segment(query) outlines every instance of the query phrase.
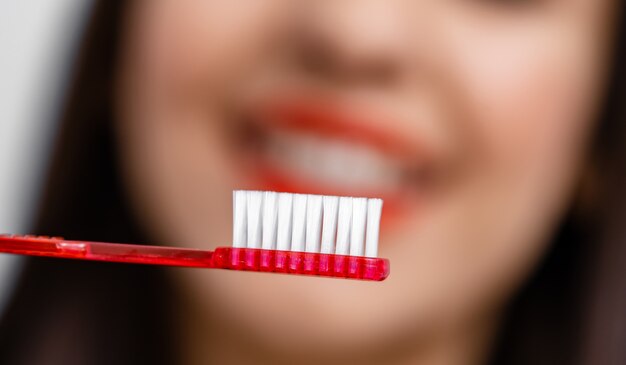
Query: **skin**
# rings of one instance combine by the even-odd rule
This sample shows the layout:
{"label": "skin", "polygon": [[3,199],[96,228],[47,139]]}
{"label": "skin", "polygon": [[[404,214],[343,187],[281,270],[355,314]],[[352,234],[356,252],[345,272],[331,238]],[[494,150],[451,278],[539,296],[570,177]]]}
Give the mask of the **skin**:
{"label": "skin", "polygon": [[147,232],[158,242],[205,249],[228,245],[231,239],[231,193],[234,188],[249,187],[237,114],[261,95],[280,94],[286,90],[312,91],[342,105],[361,106],[387,117],[380,126],[427,142],[435,155],[436,179],[427,185],[392,224],[382,226],[380,256],[391,259],[393,273],[385,283],[376,283],[184,269],[173,273],[181,286],[181,328],[187,363],[364,363],[473,364],[485,360],[505,302],[535,267],[570,202],[580,181],[606,75],[612,3],[608,0],[463,1],[277,1],[265,2],[175,1],[137,1],[126,16],[117,94],[117,129],[126,184],[136,213]]}

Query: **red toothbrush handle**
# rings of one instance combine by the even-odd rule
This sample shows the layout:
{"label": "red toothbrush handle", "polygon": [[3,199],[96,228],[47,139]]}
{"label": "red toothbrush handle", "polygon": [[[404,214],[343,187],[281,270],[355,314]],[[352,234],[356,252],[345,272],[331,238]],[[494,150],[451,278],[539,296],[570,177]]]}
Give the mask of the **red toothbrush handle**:
{"label": "red toothbrush handle", "polygon": [[14,254],[100,261],[111,262],[193,267],[212,267],[212,260],[213,252],[189,249],[155,246],[150,246],[93,242],[71,241],[58,237],[32,236],[22,236],[0,235],[0,252]]}
{"label": "red toothbrush handle", "polygon": [[214,251],[209,251],[158,246],[72,241],[57,237],[0,235],[0,253],[110,262],[190,267],[231,269],[236,270],[270,272],[378,281],[386,279],[389,274],[389,261],[385,259],[300,252],[224,247],[220,247]]}

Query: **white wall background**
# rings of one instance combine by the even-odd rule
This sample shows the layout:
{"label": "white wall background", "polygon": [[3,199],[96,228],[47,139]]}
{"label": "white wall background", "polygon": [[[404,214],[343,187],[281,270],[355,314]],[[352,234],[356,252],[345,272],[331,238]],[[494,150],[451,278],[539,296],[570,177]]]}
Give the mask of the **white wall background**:
{"label": "white wall background", "polygon": [[[13,1],[0,1],[0,233],[26,233],[36,200],[42,172],[55,128],[54,122],[67,73],[71,54],[90,4],[90,0],[35,0]],[[0,255],[0,314],[4,306],[19,267],[20,259],[9,255]]]}

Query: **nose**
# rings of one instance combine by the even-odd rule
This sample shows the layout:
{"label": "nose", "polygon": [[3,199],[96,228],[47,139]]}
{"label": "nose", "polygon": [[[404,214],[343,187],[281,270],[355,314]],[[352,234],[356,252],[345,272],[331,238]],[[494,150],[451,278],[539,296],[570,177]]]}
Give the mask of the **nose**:
{"label": "nose", "polygon": [[330,81],[355,86],[376,86],[393,84],[400,80],[409,66],[409,33],[402,8],[398,2],[390,0],[363,0],[359,1],[349,0],[336,1],[332,0],[318,0],[310,2],[303,8],[295,27],[294,38],[298,65],[311,75]]}

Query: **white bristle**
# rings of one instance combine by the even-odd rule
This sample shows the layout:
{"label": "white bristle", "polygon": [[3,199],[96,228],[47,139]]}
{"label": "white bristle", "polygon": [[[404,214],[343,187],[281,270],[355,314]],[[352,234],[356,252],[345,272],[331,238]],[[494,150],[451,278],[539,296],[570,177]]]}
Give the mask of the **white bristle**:
{"label": "white bristle", "polygon": [[352,210],[352,220],[350,236],[350,248],[349,252],[351,256],[363,256],[364,250],[365,232],[367,209],[367,198],[353,198],[352,201],[353,205]]}
{"label": "white bristle", "polygon": [[293,215],[291,247],[291,251],[304,251],[305,245],[306,220],[307,206],[307,195],[301,194],[294,194],[293,205]]}
{"label": "white bristle", "polygon": [[323,217],[321,243],[321,253],[326,254],[331,254],[335,252],[335,246],[337,222],[338,206],[339,197],[335,196],[323,196]]}
{"label": "white bristle", "polygon": [[383,201],[378,199],[359,198],[238,190],[233,192],[233,247],[244,248],[289,251],[358,256],[377,257],[379,228]]}
{"label": "white bristle", "polygon": [[292,205],[293,195],[288,193],[280,193],[278,196],[278,225],[276,241],[276,250],[290,250],[291,246],[292,226]]}
{"label": "white bristle", "polygon": [[352,217],[352,198],[344,197],[340,197],[339,200],[338,219],[337,232],[337,236],[335,253],[339,255],[348,255],[349,251],[350,236],[350,232]]}
{"label": "white bristle", "polygon": [[305,251],[315,253],[320,252],[320,242],[322,218],[322,196],[318,195],[308,195],[307,201],[306,224],[306,230]]}
{"label": "white bristle", "polygon": [[261,248],[262,228],[262,216],[263,192],[257,191],[247,191],[247,248]]}
{"label": "white bristle", "polygon": [[278,193],[274,192],[265,192],[264,194],[262,224],[263,229],[262,236],[262,248],[269,250],[276,249],[277,226],[278,208]]}
{"label": "white bristle", "polygon": [[366,231],[365,252],[365,256],[374,258],[378,256],[378,250],[379,228],[382,210],[383,201],[380,199],[369,199],[367,209],[367,226]]}
{"label": "white bristle", "polygon": [[247,244],[246,231],[247,222],[246,221],[246,213],[247,197],[246,191],[233,191],[233,247],[240,248],[245,248]]}

